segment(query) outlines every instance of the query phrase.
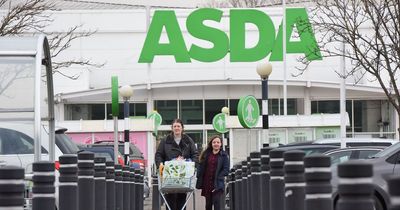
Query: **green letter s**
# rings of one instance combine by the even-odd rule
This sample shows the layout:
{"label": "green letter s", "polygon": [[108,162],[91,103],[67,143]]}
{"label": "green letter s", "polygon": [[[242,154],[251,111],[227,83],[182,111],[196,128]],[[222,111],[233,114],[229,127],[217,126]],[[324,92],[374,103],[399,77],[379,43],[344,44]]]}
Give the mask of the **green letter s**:
{"label": "green letter s", "polygon": [[[190,58],[186,48],[186,46],[174,11],[163,10],[165,11],[155,11],[152,21],[150,25],[148,33],[138,62],[141,63],[151,63],[153,60],[155,55],[173,55],[176,62],[190,62]],[[169,43],[159,43],[162,32],[164,26],[169,40]]]}
{"label": "green letter s", "polygon": [[215,45],[211,48],[205,49],[193,44],[190,49],[189,52],[190,57],[196,60],[204,62],[212,62],[217,61],[223,58],[227,54],[229,46],[229,39],[223,31],[210,27],[203,25],[204,20],[212,20],[218,22],[221,20],[223,12],[217,9],[207,8],[202,8],[204,9],[199,9],[190,14],[187,19],[186,26],[189,33],[194,37],[205,40],[209,41]]}

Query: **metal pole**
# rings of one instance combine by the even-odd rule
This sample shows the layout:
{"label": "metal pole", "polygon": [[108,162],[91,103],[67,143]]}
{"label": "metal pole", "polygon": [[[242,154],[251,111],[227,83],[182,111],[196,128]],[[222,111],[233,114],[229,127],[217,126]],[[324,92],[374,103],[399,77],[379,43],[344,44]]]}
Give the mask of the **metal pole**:
{"label": "metal pole", "polygon": [[[271,145],[272,147],[272,142],[269,142],[269,119],[268,100],[268,77],[264,79],[262,79],[262,122],[262,135],[261,140],[260,142],[268,142],[270,147]],[[261,143],[261,147],[259,144],[259,151],[262,147],[262,143]]]}
{"label": "metal pole", "polygon": [[283,165],[284,167],[283,155],[285,151],[281,149],[274,149],[269,152],[270,160],[270,210],[284,210],[284,176]]}
{"label": "metal pole", "polygon": [[94,174],[94,153],[86,151],[78,153],[78,210],[95,210],[95,198],[94,193],[95,195]]}
{"label": "metal pole", "polygon": [[269,157],[269,153],[272,148],[268,147],[265,147],[261,149],[261,185],[260,183],[261,189],[261,193],[259,194],[263,197],[260,198],[261,202],[261,210],[269,210],[270,208],[270,174]]}
{"label": "metal pole", "polygon": [[122,179],[123,187],[123,210],[130,210],[130,202],[131,198],[130,191],[130,170],[129,166],[123,166],[122,171]]}
{"label": "metal pole", "polygon": [[115,179],[114,162],[110,161],[107,161],[106,164],[106,207],[107,210],[114,210],[116,209],[115,196]]}
{"label": "metal pole", "polygon": [[19,167],[13,166],[5,166],[0,168],[0,209],[24,210],[24,192],[25,188],[24,181],[24,169]]}
{"label": "metal pole", "polygon": [[371,164],[360,160],[352,160],[345,162],[338,165],[338,171],[339,183],[338,190],[339,198],[337,202],[336,209],[341,210],[352,210],[356,209],[369,210],[374,210],[373,188],[374,189],[372,180],[373,170]]}
{"label": "metal pole", "polygon": [[282,0],[283,15],[282,22],[282,47],[283,53],[282,51],[283,57],[283,94],[284,114],[286,117],[287,113],[287,66],[286,61],[287,63],[286,54],[286,44],[287,40],[286,27],[286,0]]}
{"label": "metal pole", "polygon": [[55,204],[55,188],[54,184],[55,180],[55,174],[54,170],[55,170],[54,162],[44,161],[40,161],[38,162],[34,162],[32,167],[33,171],[33,184],[32,193],[33,191],[32,200],[32,210],[54,210],[56,205]]}
{"label": "metal pole", "polygon": [[305,210],[333,210],[332,196],[331,175],[331,158],[327,156],[319,154],[314,154],[304,158],[305,173],[306,187],[305,206]]}
{"label": "metal pole", "polygon": [[106,165],[105,161],[106,161],[105,157],[96,157],[94,160],[95,165],[94,166],[95,173],[94,177],[95,183],[95,210],[106,210]]}
{"label": "metal pole", "polygon": [[119,142],[118,139],[119,139],[118,136],[118,116],[113,116],[114,126],[114,164],[118,164],[118,156],[119,152],[118,147]]}
{"label": "metal pole", "polygon": [[77,171],[78,173],[77,162],[77,155],[63,155],[59,157],[60,166],[59,173],[60,171],[59,182],[59,210],[78,210],[78,196],[77,198],[78,186],[77,182],[78,180],[78,176]]}
{"label": "metal pole", "polygon": [[285,199],[284,197],[285,202],[284,206],[285,210],[294,210],[292,209],[300,210],[304,210],[305,190],[304,168],[304,164],[303,159],[305,155],[304,151],[299,151],[293,150],[295,151],[289,151],[284,153],[284,168],[285,176],[284,174],[285,188]]}
{"label": "metal pole", "polygon": [[251,197],[252,209],[255,210],[263,210],[261,209],[262,203],[261,199],[262,201],[261,195],[262,197],[261,184],[261,164],[260,160],[261,157],[260,152],[252,152],[251,154],[250,152],[251,162],[251,193],[252,191]]}
{"label": "metal pole", "polygon": [[125,165],[129,165],[129,145],[130,141],[129,137],[130,133],[129,112],[129,98],[125,97],[124,98],[124,129],[125,127],[124,134],[124,161]]}
{"label": "metal pole", "polygon": [[[345,148],[346,146],[345,137],[346,139],[346,118],[347,120],[346,113],[346,80],[345,76],[346,72],[345,67],[345,57],[343,56],[340,58],[342,58],[340,63],[342,74],[342,76],[340,86],[340,123],[341,121],[340,130],[341,144],[341,148]],[[345,51],[345,45],[343,41],[342,44],[342,52],[344,56]]]}
{"label": "metal pole", "polygon": [[230,167],[233,167],[234,149],[233,151],[234,147],[233,142],[233,130],[231,127],[229,130],[229,153],[230,159],[229,157],[230,161]]}
{"label": "metal pole", "polygon": [[116,210],[123,210],[123,183],[122,170],[122,166],[118,164],[116,165],[115,166],[115,198]]}

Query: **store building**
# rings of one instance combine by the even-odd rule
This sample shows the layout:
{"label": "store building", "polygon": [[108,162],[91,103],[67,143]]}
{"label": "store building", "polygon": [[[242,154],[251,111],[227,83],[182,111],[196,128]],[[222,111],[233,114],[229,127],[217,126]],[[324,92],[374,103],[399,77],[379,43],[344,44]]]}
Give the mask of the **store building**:
{"label": "store building", "polygon": [[[54,75],[56,98],[56,117],[58,125],[68,127],[71,135],[80,141],[89,142],[97,138],[112,138],[112,128],[105,127],[104,132],[93,132],[89,130],[82,130],[81,123],[87,120],[96,120],[111,121],[111,76],[118,76],[120,85],[131,85],[134,90],[134,94],[130,101],[130,116],[137,118],[145,118],[151,111],[156,110],[162,115],[163,121],[158,133],[158,139],[167,134],[170,129],[170,124],[174,118],[181,118],[185,125],[185,131],[193,137],[198,145],[204,145],[209,136],[216,134],[212,126],[212,118],[225,106],[230,107],[230,115],[236,115],[238,102],[241,96],[252,95],[261,100],[261,83],[256,71],[257,62],[244,62],[234,63],[229,61],[229,54],[219,61],[207,63],[193,60],[189,63],[177,63],[172,56],[156,56],[152,63],[138,63],[139,58],[154,11],[161,8],[150,8],[121,5],[105,4],[95,7],[74,7],[72,2],[64,5],[62,10],[54,12],[55,21],[47,30],[51,32],[60,32],[69,26],[82,25],[85,29],[98,31],[91,36],[74,41],[71,46],[61,57],[78,57],[89,58],[94,62],[106,64],[100,68],[75,67],[62,70],[65,75],[79,75],[78,80],[71,80],[59,74]],[[321,61],[314,61],[303,74],[299,75],[297,58],[300,54],[287,54],[287,115],[291,116],[295,115],[338,114],[340,110],[339,105],[340,78],[335,71],[339,71],[339,58],[326,58]],[[367,75],[355,85],[352,77],[346,79],[346,108],[349,118],[347,129],[347,136],[387,137],[392,138],[396,137],[396,130],[398,123],[395,112],[380,87]],[[283,62],[273,62],[273,71],[269,79],[269,115],[284,115],[283,96]],[[188,33],[185,24],[186,18],[194,9],[169,9],[175,11],[187,48],[194,44],[210,48],[210,43],[195,38]],[[239,140],[256,138],[259,129],[246,130],[242,129],[235,129],[235,145]],[[224,9],[221,22],[207,22],[212,26],[224,31],[229,35],[229,9]],[[282,8],[259,8],[270,16],[277,29],[282,17]],[[251,46],[258,41],[258,31],[249,26],[246,30],[246,45]],[[150,137],[142,132],[133,132],[136,139],[143,143],[143,149]],[[286,138],[296,129],[300,131],[313,128],[301,127],[285,129]],[[316,138],[315,131],[300,140],[310,140]],[[160,42],[167,43],[168,38],[164,30]],[[289,143],[288,139],[281,139],[282,143]],[[123,121],[122,107],[119,119]],[[258,62],[267,62],[266,58]]]}

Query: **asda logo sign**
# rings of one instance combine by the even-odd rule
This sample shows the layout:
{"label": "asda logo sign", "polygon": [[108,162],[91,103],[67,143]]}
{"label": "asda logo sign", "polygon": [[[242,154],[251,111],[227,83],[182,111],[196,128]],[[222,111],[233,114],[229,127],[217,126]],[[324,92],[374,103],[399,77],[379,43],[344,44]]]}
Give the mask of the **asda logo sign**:
{"label": "asda logo sign", "polygon": [[[268,56],[270,61],[283,61],[282,34],[282,23],[277,32],[275,26],[271,18],[262,11],[254,9],[233,9],[229,11],[229,22],[230,30],[228,35],[223,30],[206,25],[206,21],[211,21],[220,22],[223,15],[223,11],[211,8],[204,8],[193,11],[186,19],[186,27],[189,33],[192,37],[210,42],[212,47],[206,48],[193,44],[186,46],[182,31],[178,23],[176,15],[174,11],[170,10],[155,11],[152,21],[139,58],[139,63],[152,63],[156,56],[173,56],[176,62],[182,63],[191,62],[192,59],[203,62],[214,62],[224,58],[229,52],[230,62],[254,62],[262,59]],[[286,49],[286,53],[295,54],[304,54],[308,60],[321,60],[322,57],[318,46],[305,8],[290,8],[286,10],[286,32],[287,36]],[[258,40],[254,46],[246,47],[246,25],[255,25],[258,30]],[[295,28],[299,36],[295,41],[291,40],[290,36]],[[160,39],[164,29],[169,41],[161,43]]]}

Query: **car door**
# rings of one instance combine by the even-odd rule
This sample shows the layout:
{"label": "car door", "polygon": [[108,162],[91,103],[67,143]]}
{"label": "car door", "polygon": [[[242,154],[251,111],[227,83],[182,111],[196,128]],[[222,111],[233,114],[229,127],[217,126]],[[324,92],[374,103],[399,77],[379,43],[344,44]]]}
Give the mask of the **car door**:
{"label": "car door", "polygon": [[12,130],[1,128],[0,129],[0,167],[7,165],[12,165],[21,167],[21,162],[17,154],[17,148],[14,146],[12,138],[12,133],[10,133]]}
{"label": "car door", "polygon": [[[34,140],[30,137],[29,136],[24,134],[25,133],[18,132],[18,137],[19,147],[23,148],[18,153],[19,158],[21,162],[21,166],[22,166],[28,174],[32,171],[32,166],[34,158]],[[42,147],[42,152],[41,150],[42,155],[42,160],[48,160],[48,154],[47,150]]]}

